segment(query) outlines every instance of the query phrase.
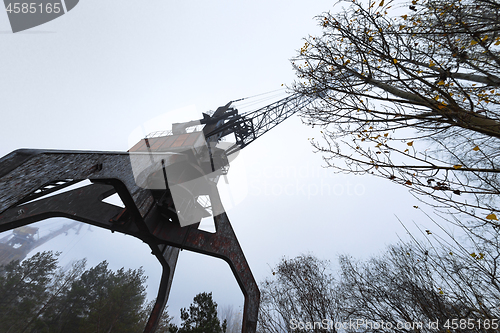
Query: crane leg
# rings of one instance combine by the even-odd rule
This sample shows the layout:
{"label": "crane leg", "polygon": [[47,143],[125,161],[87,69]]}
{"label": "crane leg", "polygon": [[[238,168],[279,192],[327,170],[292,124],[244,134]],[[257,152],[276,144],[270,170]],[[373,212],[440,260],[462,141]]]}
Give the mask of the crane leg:
{"label": "crane leg", "polygon": [[[155,332],[157,326],[167,302],[173,280],[174,272],[178,257],[179,251],[180,249],[165,245],[163,245],[163,249],[160,253],[162,260],[159,259],[162,264],[162,275],[157,297],[149,319],[146,325],[144,332],[145,333]],[[155,253],[158,259],[160,256]]]}
{"label": "crane leg", "polygon": [[[180,248],[220,258],[228,262],[245,297],[242,333],[254,333],[256,329],[260,296],[258,288],[226,214],[222,213],[214,217],[216,233],[209,233],[198,229],[194,226],[184,227],[168,222],[160,214],[150,191],[139,187],[135,182],[130,164],[128,153],[34,150],[22,149],[14,152],[0,159],[0,232],[9,230],[52,217],[65,217],[136,237],[147,243],[164,268],[157,299],[144,333],[154,332],[167,301]],[[92,180],[93,184],[43,198],[46,194],[50,194],[84,179]],[[125,205],[125,209],[101,201],[116,191]],[[211,194],[212,204],[221,205],[217,190]]]}
{"label": "crane leg", "polygon": [[149,245],[153,253],[162,265],[163,271],[157,298],[144,332],[149,333],[154,332],[167,301],[171,286],[178,256],[179,249],[158,242],[152,238],[144,238],[135,226],[126,220],[122,208],[102,202],[102,199],[115,192],[113,186],[101,184],[93,184],[87,186],[28,203],[5,210],[0,216],[0,231],[3,231],[53,217],[64,217],[94,225],[103,228],[127,234],[141,239]]}
{"label": "crane leg", "polygon": [[[212,233],[200,230],[193,226],[181,227],[172,223],[157,223],[158,219],[155,217],[160,214],[156,208],[153,209],[145,220],[145,221],[154,236],[172,246],[211,256],[217,257],[226,261],[229,265],[243,293],[245,298],[242,329],[242,333],[254,333],[256,329],[260,299],[260,291],[248,264],[229,220],[225,212],[218,215],[214,216],[214,221],[216,232]],[[211,200],[212,206],[221,205],[217,191],[211,191]]]}

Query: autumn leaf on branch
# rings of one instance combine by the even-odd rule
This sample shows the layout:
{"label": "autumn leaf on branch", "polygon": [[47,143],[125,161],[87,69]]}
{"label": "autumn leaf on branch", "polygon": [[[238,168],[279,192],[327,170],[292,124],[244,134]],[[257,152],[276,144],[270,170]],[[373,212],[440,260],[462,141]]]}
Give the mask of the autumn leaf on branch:
{"label": "autumn leaf on branch", "polygon": [[[367,7],[361,0],[354,0],[349,7],[333,13],[324,13],[318,18],[323,34],[306,38],[307,47],[291,60],[298,79],[292,87],[299,94],[321,96],[302,113],[306,123],[328,129],[323,141],[314,141],[313,146],[324,155],[327,165],[340,171],[358,174],[370,173],[411,187],[411,191],[422,200],[446,212],[466,216],[481,225],[484,215],[500,213],[500,155],[497,150],[500,145],[500,84],[500,2],[496,0],[463,0],[459,2],[442,0],[419,1],[409,2],[413,9],[403,14],[392,1],[371,2]],[[384,142],[377,141],[382,134],[385,138]]]}

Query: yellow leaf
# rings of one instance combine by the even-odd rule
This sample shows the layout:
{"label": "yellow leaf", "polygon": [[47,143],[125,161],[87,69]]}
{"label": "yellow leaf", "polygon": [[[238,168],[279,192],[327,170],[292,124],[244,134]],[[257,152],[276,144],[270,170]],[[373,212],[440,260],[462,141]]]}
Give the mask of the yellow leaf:
{"label": "yellow leaf", "polygon": [[471,253],[470,256],[472,256],[474,258],[477,256],[475,252]]}
{"label": "yellow leaf", "polygon": [[413,146],[413,141],[409,142],[406,144],[409,146]]}
{"label": "yellow leaf", "polygon": [[477,44],[478,42],[474,40],[472,40],[470,44],[473,45]]}
{"label": "yellow leaf", "polygon": [[373,41],[373,37],[369,37],[369,40],[370,42]]}
{"label": "yellow leaf", "polygon": [[484,43],[488,38],[487,34],[486,36],[483,37],[482,40]]}
{"label": "yellow leaf", "polygon": [[384,4],[384,0],[382,0],[379,5],[379,6],[383,6]]}
{"label": "yellow leaf", "polygon": [[495,43],[494,45],[500,45],[500,40],[496,42]]}
{"label": "yellow leaf", "polygon": [[442,80],[438,82],[437,85],[444,85],[444,80],[443,82]]}
{"label": "yellow leaf", "polygon": [[436,95],[433,99],[437,101],[439,99],[439,95]]}
{"label": "yellow leaf", "polygon": [[445,293],[441,290],[440,289],[439,294],[443,294]]}
{"label": "yellow leaf", "polygon": [[431,60],[430,59],[429,66],[430,67],[435,66],[435,63]]}
{"label": "yellow leaf", "polygon": [[396,64],[397,64],[398,60],[397,62],[397,59],[393,59],[393,63]]}
{"label": "yellow leaf", "polygon": [[474,151],[478,151],[481,149],[477,146],[473,148]]}
{"label": "yellow leaf", "polygon": [[406,27],[406,25],[400,25],[399,28],[400,31]]}
{"label": "yellow leaf", "polygon": [[387,137],[389,133],[385,133],[384,136],[385,137]]}
{"label": "yellow leaf", "polygon": [[487,214],[486,219],[491,220],[498,220],[497,216],[493,213],[492,213],[488,215]]}
{"label": "yellow leaf", "polygon": [[405,183],[407,185],[411,186],[412,184],[413,183],[407,180]]}
{"label": "yellow leaf", "polygon": [[454,169],[458,169],[462,168],[462,165],[454,165],[453,167]]}
{"label": "yellow leaf", "polygon": [[451,255],[453,255],[453,253],[451,252],[448,253]]}
{"label": "yellow leaf", "polygon": [[403,15],[401,16],[405,21],[407,19],[407,15]]}

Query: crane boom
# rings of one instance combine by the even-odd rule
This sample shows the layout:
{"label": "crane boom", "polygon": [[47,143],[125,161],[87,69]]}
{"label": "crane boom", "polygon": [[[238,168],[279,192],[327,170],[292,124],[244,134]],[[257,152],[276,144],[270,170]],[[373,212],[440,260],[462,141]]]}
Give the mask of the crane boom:
{"label": "crane boom", "polygon": [[25,226],[13,230],[13,234],[8,235],[0,239],[0,266],[5,265],[14,260],[22,261],[27,256],[29,252],[61,234],[66,233],[71,229],[77,226],[78,222],[74,222],[69,224],[65,224],[57,230],[53,231],[46,235],[37,239],[33,239],[33,235],[38,232],[38,228],[36,228]]}
{"label": "crane boom", "polygon": [[298,94],[293,94],[278,101],[263,107],[257,110],[241,114],[237,114],[237,110],[229,107],[231,102],[224,106],[227,115],[225,118],[223,112],[215,113],[210,119],[204,118],[200,123],[210,123],[216,121],[221,124],[209,130],[204,129],[204,133],[207,140],[215,136],[222,137],[232,134],[234,134],[236,142],[235,146],[228,149],[227,154],[228,156],[238,149],[242,149],[273,128],[315,100],[315,98]]}

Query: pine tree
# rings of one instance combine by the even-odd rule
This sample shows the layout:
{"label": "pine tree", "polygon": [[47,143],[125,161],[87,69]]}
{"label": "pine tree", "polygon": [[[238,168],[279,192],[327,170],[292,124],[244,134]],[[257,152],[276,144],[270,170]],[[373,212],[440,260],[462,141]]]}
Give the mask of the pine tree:
{"label": "pine tree", "polygon": [[217,303],[212,300],[212,293],[203,292],[195,296],[188,310],[185,308],[181,308],[181,318],[183,322],[179,328],[172,326],[171,331],[175,333],[225,333],[227,325],[226,319],[221,325],[217,315]]}

